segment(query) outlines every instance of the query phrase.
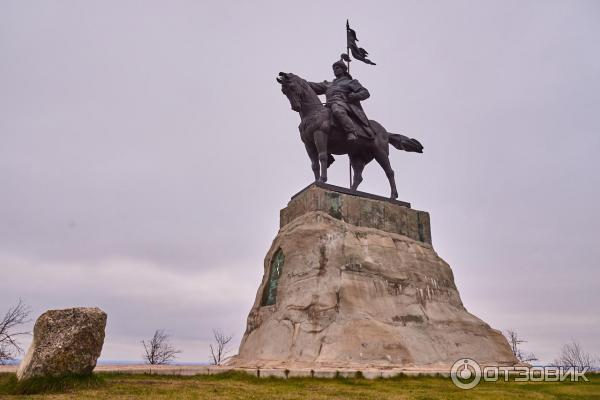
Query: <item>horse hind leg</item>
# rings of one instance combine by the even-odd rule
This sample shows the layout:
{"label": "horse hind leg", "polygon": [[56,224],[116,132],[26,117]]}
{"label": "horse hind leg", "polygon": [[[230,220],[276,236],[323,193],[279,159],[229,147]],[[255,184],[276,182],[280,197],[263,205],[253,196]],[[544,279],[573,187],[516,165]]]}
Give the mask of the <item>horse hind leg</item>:
{"label": "horse hind leg", "polygon": [[391,198],[395,200],[398,196],[398,194],[395,181],[394,172],[391,166],[388,155],[383,152],[379,152],[375,157],[377,161],[384,170],[389,182],[391,190]]}
{"label": "horse hind leg", "polygon": [[363,179],[362,174],[364,168],[366,164],[362,159],[358,157],[354,157],[350,156],[350,160],[354,174],[351,189],[356,191]]}

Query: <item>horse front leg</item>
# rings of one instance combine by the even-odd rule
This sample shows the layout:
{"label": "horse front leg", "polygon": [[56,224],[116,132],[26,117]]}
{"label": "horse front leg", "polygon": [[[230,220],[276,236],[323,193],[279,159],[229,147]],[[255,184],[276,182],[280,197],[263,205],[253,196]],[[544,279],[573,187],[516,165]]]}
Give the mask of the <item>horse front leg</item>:
{"label": "horse front leg", "polygon": [[327,180],[328,155],[327,148],[327,134],[321,130],[317,130],[314,134],[314,141],[318,154],[318,158],[320,165],[320,175],[319,182],[326,182]]}
{"label": "horse front leg", "polygon": [[314,174],[315,180],[316,181],[318,181],[320,177],[320,169],[318,153],[314,143],[305,143],[305,147],[308,155],[311,161],[311,167]]}

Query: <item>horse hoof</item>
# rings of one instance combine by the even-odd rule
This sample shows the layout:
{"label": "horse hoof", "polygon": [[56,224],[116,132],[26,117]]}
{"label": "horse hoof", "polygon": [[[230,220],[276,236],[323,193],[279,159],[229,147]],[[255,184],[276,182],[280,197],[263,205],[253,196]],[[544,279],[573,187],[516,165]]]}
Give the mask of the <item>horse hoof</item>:
{"label": "horse hoof", "polygon": [[393,199],[397,199],[398,197],[398,193],[392,193],[390,198]]}
{"label": "horse hoof", "polygon": [[319,182],[324,183],[325,183],[327,182],[327,178],[321,178],[320,177]]}

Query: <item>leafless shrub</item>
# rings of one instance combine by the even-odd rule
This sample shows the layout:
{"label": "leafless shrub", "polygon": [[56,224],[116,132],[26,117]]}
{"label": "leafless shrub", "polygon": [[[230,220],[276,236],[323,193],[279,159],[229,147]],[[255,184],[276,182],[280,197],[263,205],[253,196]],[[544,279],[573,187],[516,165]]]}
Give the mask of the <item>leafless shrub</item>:
{"label": "leafless shrub", "polygon": [[213,334],[215,342],[215,345],[211,344],[210,347],[211,364],[216,365],[220,365],[228,359],[231,358],[225,355],[231,351],[227,349],[228,343],[232,340],[233,336],[227,336],[223,334],[220,330],[213,330]]}
{"label": "leafless shrub", "polygon": [[29,322],[29,318],[31,311],[29,307],[25,305],[21,299],[19,299],[16,305],[10,307],[4,316],[0,321],[0,365],[14,360],[16,356],[23,353],[23,349],[22,348],[17,340],[18,336],[28,335],[29,332],[22,330],[21,326]]}
{"label": "leafless shrub", "polygon": [[538,360],[534,353],[527,353],[523,351],[520,347],[521,343],[526,343],[526,340],[519,338],[517,333],[513,330],[508,330],[504,333],[511,347],[511,349],[516,358],[521,362],[529,362]]}
{"label": "leafless shrub", "polygon": [[145,350],[144,359],[148,364],[155,365],[160,365],[167,364],[174,360],[177,354],[181,353],[181,351],[175,348],[170,344],[168,335],[162,330],[156,330],[152,338],[148,342],[142,341]]}
{"label": "leafless shrub", "polygon": [[554,360],[554,366],[570,367],[574,367],[580,370],[584,369],[585,367],[594,368],[600,364],[600,359],[597,357],[585,352],[581,347],[580,343],[573,340],[572,342],[565,344],[561,347],[561,352],[558,358]]}

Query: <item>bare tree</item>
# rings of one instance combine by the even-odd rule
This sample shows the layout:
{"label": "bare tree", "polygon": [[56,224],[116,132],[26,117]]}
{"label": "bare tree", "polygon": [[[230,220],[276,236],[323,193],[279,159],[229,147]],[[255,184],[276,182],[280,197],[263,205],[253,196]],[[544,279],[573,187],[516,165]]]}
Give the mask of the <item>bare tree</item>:
{"label": "bare tree", "polygon": [[153,365],[158,365],[167,364],[175,359],[177,354],[182,352],[172,346],[169,341],[169,335],[165,334],[163,330],[156,330],[152,338],[148,342],[142,341],[145,351],[144,358],[147,363]]}
{"label": "bare tree", "polygon": [[[20,298],[16,305],[10,307],[4,316],[0,321],[0,365],[14,360],[17,355],[24,353],[22,348],[17,340],[19,336],[27,335],[30,333],[20,329],[20,326],[30,321],[29,316],[31,312],[30,308],[24,304]],[[14,330],[19,327],[19,330]]]}
{"label": "bare tree", "polygon": [[216,365],[220,365],[228,359],[231,358],[226,356],[229,351],[231,351],[227,349],[227,346],[233,337],[232,335],[228,336],[224,335],[220,330],[213,330],[213,334],[215,342],[216,342],[214,346],[210,344],[210,348],[211,364]]}
{"label": "bare tree", "polygon": [[584,369],[586,367],[593,368],[600,364],[600,359],[584,351],[579,343],[579,342],[573,340],[571,343],[564,344],[561,348],[561,352],[558,358],[554,360],[554,366],[570,367],[574,367],[580,370]]}
{"label": "bare tree", "polygon": [[520,362],[524,362],[537,361],[537,357],[532,353],[527,353],[523,351],[520,347],[521,343],[525,343],[528,341],[519,338],[517,333],[513,330],[508,330],[504,333],[509,342],[512,351],[514,355]]}

